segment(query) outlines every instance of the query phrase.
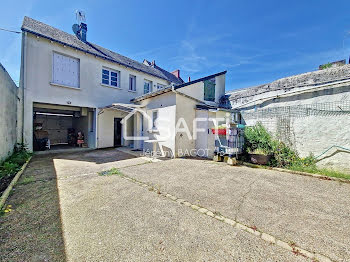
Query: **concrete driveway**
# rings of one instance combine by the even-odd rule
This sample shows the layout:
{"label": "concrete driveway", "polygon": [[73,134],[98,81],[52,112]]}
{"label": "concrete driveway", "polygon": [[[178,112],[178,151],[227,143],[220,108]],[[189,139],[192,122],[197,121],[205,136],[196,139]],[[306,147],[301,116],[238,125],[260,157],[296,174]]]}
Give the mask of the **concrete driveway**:
{"label": "concrete driveway", "polygon": [[[262,234],[278,239],[292,247],[299,247],[310,253],[315,252],[319,258],[312,261],[327,261],[327,257],[335,261],[350,261],[350,185],[273,171],[240,167],[231,167],[224,164],[205,160],[177,159],[151,163],[145,158],[137,158],[114,149],[77,153],[54,156],[54,162],[59,193],[63,231],[67,260],[72,261],[308,261],[304,254],[263,240]],[[249,230],[242,230],[238,227],[203,214],[203,210],[209,210],[219,218],[223,216],[229,221],[235,221],[247,226]],[[123,175],[99,176],[98,172],[117,167]],[[193,206],[202,207],[198,212]],[[192,208],[184,203],[193,204]]]}

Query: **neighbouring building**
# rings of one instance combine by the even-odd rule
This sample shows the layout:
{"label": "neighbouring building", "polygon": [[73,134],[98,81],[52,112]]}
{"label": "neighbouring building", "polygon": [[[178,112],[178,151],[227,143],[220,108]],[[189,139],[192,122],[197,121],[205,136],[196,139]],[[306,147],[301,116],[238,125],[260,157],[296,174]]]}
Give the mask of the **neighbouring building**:
{"label": "neighbouring building", "polygon": [[232,107],[241,111],[242,118],[248,126],[260,122],[278,138],[294,148],[304,157],[311,153],[317,158],[319,165],[324,167],[350,171],[350,75],[350,64],[288,77],[263,85],[233,91],[228,94]]}
{"label": "neighbouring building", "polygon": [[[175,136],[176,121],[181,117],[186,118],[190,124],[196,115],[219,115],[231,110],[220,107],[225,96],[225,71],[186,83],[181,79],[179,70],[169,72],[156,65],[155,61],[150,62],[146,60],[140,63],[88,41],[87,25],[82,22],[72,35],[25,16],[22,27],[22,52],[20,88],[23,96],[23,131],[24,141],[31,150],[35,149],[39,137],[37,130],[41,130],[49,139],[51,146],[71,144],[71,135],[80,131],[84,134],[84,146],[91,148],[101,148],[121,146],[129,146],[135,149],[154,148],[170,151],[171,156],[176,157],[178,148],[190,150],[199,146],[202,147],[214,142],[214,138],[206,131],[198,142],[186,138],[181,133]],[[161,134],[162,126],[171,128],[172,135],[163,140],[157,139]],[[168,123],[160,123],[154,128],[154,122],[163,116],[168,119]],[[149,135],[149,142],[125,137],[134,137]]]}
{"label": "neighbouring building", "polygon": [[15,146],[17,142],[17,138],[18,130],[21,127],[17,125],[17,106],[19,103],[18,92],[18,88],[6,70],[0,62],[0,103],[1,107],[0,114],[0,163],[13,152]]}

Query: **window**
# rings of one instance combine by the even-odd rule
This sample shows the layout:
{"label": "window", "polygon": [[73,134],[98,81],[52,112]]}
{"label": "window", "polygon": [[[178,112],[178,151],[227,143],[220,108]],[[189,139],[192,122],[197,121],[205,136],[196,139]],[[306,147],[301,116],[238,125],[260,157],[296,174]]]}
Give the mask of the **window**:
{"label": "window", "polygon": [[147,80],[145,80],[144,83],[144,94],[146,94],[150,92],[151,92],[152,84],[152,82]]}
{"label": "window", "polygon": [[102,84],[108,85],[114,87],[120,87],[120,72],[118,71],[113,71],[109,69],[103,68],[102,71]]}
{"label": "window", "polygon": [[155,129],[156,127],[156,121],[158,117],[158,111],[154,110],[156,111],[152,111],[152,128]]}
{"label": "window", "polygon": [[158,83],[157,86],[157,90],[161,89],[165,87],[165,85],[161,84]]}
{"label": "window", "polygon": [[60,54],[54,52],[53,55],[53,62],[52,81],[53,83],[65,86],[73,87],[78,88],[80,87],[80,63],[79,59]]}
{"label": "window", "polygon": [[204,100],[207,101],[215,101],[215,78],[212,79],[204,81]]}
{"label": "window", "polygon": [[136,76],[132,75],[129,75],[129,91],[136,91]]}

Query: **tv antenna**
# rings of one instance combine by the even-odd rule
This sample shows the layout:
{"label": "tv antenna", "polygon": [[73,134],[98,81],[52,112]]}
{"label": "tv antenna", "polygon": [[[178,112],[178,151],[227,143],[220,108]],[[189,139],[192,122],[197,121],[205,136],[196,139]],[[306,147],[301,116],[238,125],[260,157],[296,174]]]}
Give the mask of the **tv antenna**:
{"label": "tv antenna", "polygon": [[86,23],[86,16],[84,11],[80,10],[76,10],[76,19],[78,24],[85,23]]}

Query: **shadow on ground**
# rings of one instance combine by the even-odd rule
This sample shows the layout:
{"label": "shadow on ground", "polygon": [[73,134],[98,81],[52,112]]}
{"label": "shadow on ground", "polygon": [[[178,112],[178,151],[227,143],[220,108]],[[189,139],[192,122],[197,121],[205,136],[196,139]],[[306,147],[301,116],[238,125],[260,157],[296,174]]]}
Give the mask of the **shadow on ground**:
{"label": "shadow on ground", "polygon": [[59,199],[56,180],[56,176],[52,156],[34,156],[22,176],[13,190],[6,204],[11,205],[12,211],[4,214],[0,218],[0,246],[1,254],[0,261],[65,261],[65,255],[60,216]]}

